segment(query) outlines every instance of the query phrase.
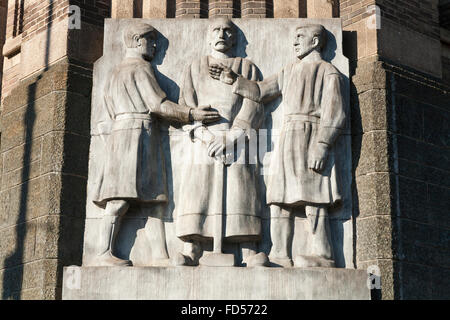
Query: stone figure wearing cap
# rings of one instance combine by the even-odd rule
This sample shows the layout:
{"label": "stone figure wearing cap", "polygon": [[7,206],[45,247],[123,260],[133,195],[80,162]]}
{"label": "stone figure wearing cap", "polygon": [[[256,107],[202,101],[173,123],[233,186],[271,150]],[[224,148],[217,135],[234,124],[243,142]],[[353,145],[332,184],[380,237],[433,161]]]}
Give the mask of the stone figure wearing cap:
{"label": "stone figure wearing cap", "polygon": [[[104,208],[104,215],[101,221],[101,229],[98,237],[101,249],[95,261],[95,265],[114,266],[132,265],[130,261],[120,259],[112,253],[115,245],[120,219],[127,211],[132,203],[151,205],[165,204],[168,200],[166,176],[158,125],[158,118],[184,123],[195,121],[213,122],[218,119],[218,113],[207,110],[209,107],[193,108],[178,105],[168,100],[159,85],[150,62],[155,55],[157,32],[150,24],[138,23],[127,27],[122,35],[126,51],[125,58],[112,72],[104,91],[104,110],[109,120],[98,124],[99,132],[108,134],[106,140],[106,154],[93,202]],[[167,252],[163,243],[158,243],[159,259],[167,259]],[[159,227],[163,229],[162,220]]]}
{"label": "stone figure wearing cap", "polygon": [[269,257],[271,262],[286,267],[292,266],[293,261],[288,249],[292,240],[293,209],[300,207],[304,209],[311,226],[309,237],[309,253],[295,257],[295,267],[331,267],[335,266],[330,238],[328,214],[329,208],[339,204],[341,200],[340,169],[335,162],[335,149],[336,141],[345,128],[346,120],[346,113],[342,90],[342,80],[340,72],[330,63],[323,60],[321,54],[322,49],[326,47],[327,35],[323,25],[310,25],[295,29],[294,49],[298,59],[279,73],[260,82],[251,81],[237,74],[225,65],[211,65],[209,74],[217,80],[233,85],[232,92],[257,102],[268,101],[281,95],[284,120],[279,140],[272,155],[267,186],[267,202],[271,210],[271,231],[272,247]]}
{"label": "stone figure wearing cap", "polygon": [[[179,200],[175,206],[176,214],[176,235],[185,242],[184,251],[179,254],[178,265],[196,265],[201,254],[200,245],[213,242],[215,256],[204,250],[199,264],[214,266],[234,265],[233,257],[229,255],[227,259],[220,258],[223,242],[238,246],[243,259],[236,259],[237,263],[249,266],[264,265],[267,261],[265,254],[258,252],[258,242],[261,238],[261,223],[260,219],[261,203],[258,193],[258,168],[257,159],[248,154],[248,144],[252,137],[252,130],[257,129],[263,120],[263,105],[235,94],[231,91],[231,87],[209,77],[209,65],[222,63],[246,79],[258,80],[258,72],[256,67],[250,60],[233,56],[233,48],[236,42],[236,28],[230,19],[213,19],[209,26],[208,35],[210,54],[199,58],[186,67],[180,89],[179,104],[195,108],[202,105],[209,105],[220,113],[221,119],[217,122],[210,124],[200,124],[184,127],[191,134],[190,151],[185,157]],[[231,157],[224,157],[224,152],[231,150]],[[235,146],[237,151],[233,152]]]}

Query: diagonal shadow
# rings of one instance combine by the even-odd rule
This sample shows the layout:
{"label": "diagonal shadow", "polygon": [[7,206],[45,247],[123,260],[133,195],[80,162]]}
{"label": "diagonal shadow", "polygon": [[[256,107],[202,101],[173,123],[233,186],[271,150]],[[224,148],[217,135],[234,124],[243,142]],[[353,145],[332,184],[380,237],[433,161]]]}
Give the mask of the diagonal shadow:
{"label": "diagonal shadow", "polygon": [[[20,299],[24,278],[24,254],[25,240],[28,228],[26,224],[27,214],[27,204],[29,196],[29,187],[31,151],[33,143],[32,136],[36,118],[35,103],[36,98],[37,82],[41,79],[43,74],[48,70],[50,41],[51,36],[50,29],[52,25],[51,17],[53,13],[53,0],[48,0],[49,4],[48,11],[48,19],[50,20],[48,24],[46,40],[46,47],[44,69],[42,72],[28,88],[27,93],[27,100],[26,111],[24,117],[25,137],[25,141],[23,157],[23,167],[21,177],[22,184],[20,194],[19,210],[15,230],[16,235],[15,242],[16,245],[13,253],[4,259],[4,266],[2,296],[2,300],[13,299]],[[23,10],[24,0],[20,0],[20,6]]]}

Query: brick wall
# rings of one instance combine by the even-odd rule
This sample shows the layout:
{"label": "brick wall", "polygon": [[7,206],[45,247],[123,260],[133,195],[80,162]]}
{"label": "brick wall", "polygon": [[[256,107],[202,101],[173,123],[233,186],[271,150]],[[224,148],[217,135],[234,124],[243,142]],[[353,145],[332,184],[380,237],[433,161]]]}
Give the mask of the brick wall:
{"label": "brick wall", "polygon": [[260,18],[273,17],[273,0],[205,0],[176,0],[176,11],[175,16],[178,18],[186,17],[193,18],[203,18],[224,16],[230,18],[234,17],[251,18]]}
{"label": "brick wall", "polygon": [[[38,33],[45,31],[47,28],[48,24],[55,23],[64,19],[66,19],[69,13],[69,5],[78,5],[81,9],[81,13],[82,21],[95,25],[103,26],[104,17],[110,16],[110,1],[106,0],[94,0],[90,1],[74,0],[54,0],[51,8],[48,1],[25,1],[25,4],[23,20],[23,39],[24,41]],[[47,14],[50,8],[51,14]]]}
{"label": "brick wall", "polygon": [[255,0],[241,0],[241,14],[242,18],[268,18],[273,17],[273,1]]}
{"label": "brick wall", "polygon": [[239,17],[240,15],[240,9],[239,2],[241,1],[225,0],[210,0],[209,5],[209,17],[223,17],[230,18]]}
{"label": "brick wall", "polygon": [[208,18],[208,1],[200,0],[176,0],[176,17],[179,18],[183,17],[196,18]]}
{"label": "brick wall", "polygon": [[440,27],[448,29],[450,30],[450,1],[448,0],[440,0],[439,3]]}
{"label": "brick wall", "polygon": [[438,6],[439,0],[376,0],[377,4],[381,9],[383,17],[404,26],[433,38],[440,38],[439,25],[439,13]]}
{"label": "brick wall", "polygon": [[367,18],[371,14],[367,12],[368,6],[375,4],[376,0],[357,1],[351,0],[340,0],[340,17],[342,18],[344,27],[348,26],[348,25],[356,23],[363,19]]}
{"label": "brick wall", "polygon": [[386,19],[431,37],[439,38],[439,13],[436,0],[352,0],[340,0],[340,16],[343,20],[343,25],[346,26],[350,24],[355,23],[371,15],[367,8],[371,5],[377,5],[381,10],[382,17]]}
{"label": "brick wall", "polygon": [[49,24],[52,24],[67,18],[68,12],[69,0],[54,0],[51,6],[48,1],[24,1],[24,10],[22,26],[18,33],[22,33],[23,42],[32,37],[37,33],[40,33],[47,30]]}
{"label": "brick wall", "polygon": [[393,161],[393,174],[395,190],[395,211],[394,229],[395,239],[393,243],[394,257],[394,273],[397,278],[398,286],[395,297],[403,299],[444,299],[450,297],[450,215],[448,210],[450,202],[450,87],[443,84],[424,77],[413,70],[407,72],[402,67],[387,65],[388,91],[388,106],[392,113],[392,146],[391,157]]}

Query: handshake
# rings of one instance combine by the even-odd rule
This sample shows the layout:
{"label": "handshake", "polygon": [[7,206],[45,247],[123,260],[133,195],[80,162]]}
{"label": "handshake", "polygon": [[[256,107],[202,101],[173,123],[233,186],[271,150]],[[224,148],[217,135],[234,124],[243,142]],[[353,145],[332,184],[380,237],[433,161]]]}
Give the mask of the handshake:
{"label": "handshake", "polygon": [[208,156],[209,156],[219,161],[221,161],[226,165],[230,165],[234,160],[234,145],[239,138],[245,134],[244,130],[238,128],[227,131],[226,136],[220,135],[215,135],[206,127],[198,123],[195,129],[193,129],[193,133],[194,137],[202,142],[207,148]]}
{"label": "handshake", "polygon": [[202,107],[195,108],[191,108],[189,111],[189,120],[192,122],[196,122],[209,123],[218,121],[220,119],[220,115],[217,111],[213,111],[210,106],[200,106]]}

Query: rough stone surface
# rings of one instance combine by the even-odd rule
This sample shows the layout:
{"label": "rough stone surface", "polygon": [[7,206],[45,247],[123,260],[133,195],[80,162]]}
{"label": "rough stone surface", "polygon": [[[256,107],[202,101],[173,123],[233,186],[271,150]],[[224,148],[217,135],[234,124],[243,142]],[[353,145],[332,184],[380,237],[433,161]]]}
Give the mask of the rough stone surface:
{"label": "rough stone surface", "polygon": [[[7,241],[1,241],[0,250],[1,264],[0,289],[3,299],[57,299],[61,296],[62,264],[81,263],[82,243],[84,220],[85,195],[89,138],[82,135],[89,132],[89,122],[87,117],[83,117],[83,113],[89,113],[90,107],[89,70],[75,66],[65,59],[45,71],[22,82],[21,86],[16,87],[4,101],[3,106],[2,123],[8,123],[7,127],[11,134],[3,134],[1,146],[2,168],[2,182],[0,194],[0,227],[5,234]],[[80,126],[78,122],[86,123]]]}
{"label": "rough stone surface", "polygon": [[301,300],[305,299],[366,300],[370,299],[370,291],[367,286],[367,271],[358,270],[317,268],[311,269],[253,268],[224,267],[219,269],[211,267],[174,267],[170,268],[142,267],[129,268],[113,267],[66,267],[64,271],[63,299],[107,299],[117,299],[126,300],[130,299],[169,300],[259,300],[278,299]]}

